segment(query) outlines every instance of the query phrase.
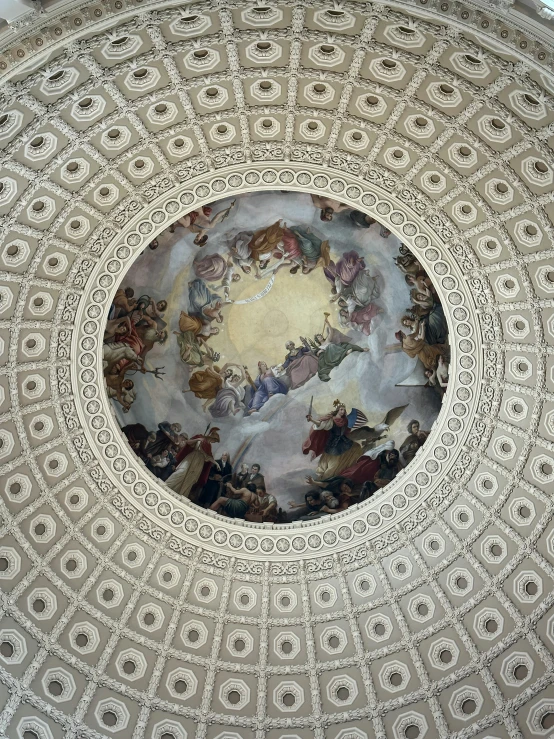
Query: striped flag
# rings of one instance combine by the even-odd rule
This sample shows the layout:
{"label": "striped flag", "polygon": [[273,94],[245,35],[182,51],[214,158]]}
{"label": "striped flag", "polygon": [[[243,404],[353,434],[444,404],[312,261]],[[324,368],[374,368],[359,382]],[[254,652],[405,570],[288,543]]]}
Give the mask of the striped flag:
{"label": "striped flag", "polygon": [[367,424],[368,419],[362,412],[354,408],[351,412],[347,417],[348,421],[348,427],[353,430],[358,429]]}

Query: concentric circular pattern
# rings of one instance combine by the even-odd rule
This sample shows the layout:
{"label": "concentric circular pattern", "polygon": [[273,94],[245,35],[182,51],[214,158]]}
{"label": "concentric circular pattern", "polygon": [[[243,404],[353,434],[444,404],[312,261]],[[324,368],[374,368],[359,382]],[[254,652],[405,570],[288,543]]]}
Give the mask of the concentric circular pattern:
{"label": "concentric circular pattern", "polygon": [[[16,739],[48,739],[107,736],[160,739],[342,739],[548,736],[554,724],[554,582],[554,331],[553,78],[540,66],[552,52],[496,19],[455,6],[467,28],[449,24],[450,3],[432,4],[441,22],[370,5],[263,5],[198,3],[185,9],[149,7],[113,0],[29,24],[0,55],[0,72],[13,75],[2,87],[0,205],[0,468],[2,541],[0,545],[0,734]],[[100,381],[99,331],[116,284],[147,242],[183,212],[227,194],[264,188],[321,192],[366,211],[405,241],[433,276],[449,316],[453,348],[452,374],[442,413],[421,456],[375,500],[323,521],[274,529],[230,522],[175,499],[142,469],[119,435]]]}

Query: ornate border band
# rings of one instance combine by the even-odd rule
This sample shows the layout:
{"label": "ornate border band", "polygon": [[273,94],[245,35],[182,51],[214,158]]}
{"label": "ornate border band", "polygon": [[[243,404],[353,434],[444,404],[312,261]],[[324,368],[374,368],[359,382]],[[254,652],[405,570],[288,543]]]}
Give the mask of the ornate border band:
{"label": "ornate border band", "polygon": [[[109,479],[124,496],[162,527],[192,543],[221,552],[222,548],[247,556],[285,559],[311,556],[315,553],[348,549],[397,525],[407,516],[415,513],[422,502],[442,484],[455,461],[454,449],[462,452],[479,398],[478,388],[482,369],[479,332],[469,291],[454,257],[428,225],[405,205],[375,185],[351,176],[336,176],[321,168],[281,163],[260,168],[245,165],[196,178],[158,197],[133,218],[105,250],[88,281],[79,306],[71,354],[79,360],[72,365],[72,379],[77,410],[88,440]],[[433,276],[449,321],[452,346],[451,381],[442,409],[427,443],[412,464],[378,497],[325,520],[278,525],[231,522],[177,497],[157,481],[134,455],[120,433],[103,386],[102,369],[101,334],[111,300],[126,271],[153,237],[181,214],[213,200],[250,191],[284,188],[337,197],[375,217],[412,248],[424,266]]]}

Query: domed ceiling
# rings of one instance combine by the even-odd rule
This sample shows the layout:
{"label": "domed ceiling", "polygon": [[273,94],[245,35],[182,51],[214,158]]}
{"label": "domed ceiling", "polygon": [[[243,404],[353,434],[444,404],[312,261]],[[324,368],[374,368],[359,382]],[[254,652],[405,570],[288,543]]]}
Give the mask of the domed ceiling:
{"label": "domed ceiling", "polygon": [[553,650],[554,328],[554,81],[549,33],[528,15],[427,0],[410,5],[198,3],[182,7],[136,0],[110,0],[35,13],[0,40],[0,144],[0,472],[2,541],[0,548],[0,734],[14,739],[143,738],[154,739],[410,739],[547,737],[554,726]]}

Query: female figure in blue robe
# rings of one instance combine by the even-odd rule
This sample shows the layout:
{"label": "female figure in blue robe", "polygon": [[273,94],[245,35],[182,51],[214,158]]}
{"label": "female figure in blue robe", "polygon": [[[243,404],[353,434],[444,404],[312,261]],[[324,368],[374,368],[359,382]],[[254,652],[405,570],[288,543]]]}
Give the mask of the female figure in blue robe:
{"label": "female figure in blue robe", "polygon": [[272,369],[268,367],[265,362],[261,361],[258,364],[259,373],[253,382],[256,389],[252,398],[249,404],[249,414],[259,411],[268,400],[275,394],[288,394],[288,388],[285,383],[274,375]]}
{"label": "female figure in blue robe", "polygon": [[204,323],[213,321],[214,319],[221,323],[223,319],[220,311],[223,304],[223,300],[221,296],[211,291],[204,280],[198,278],[189,283],[189,314],[199,316]]}

